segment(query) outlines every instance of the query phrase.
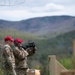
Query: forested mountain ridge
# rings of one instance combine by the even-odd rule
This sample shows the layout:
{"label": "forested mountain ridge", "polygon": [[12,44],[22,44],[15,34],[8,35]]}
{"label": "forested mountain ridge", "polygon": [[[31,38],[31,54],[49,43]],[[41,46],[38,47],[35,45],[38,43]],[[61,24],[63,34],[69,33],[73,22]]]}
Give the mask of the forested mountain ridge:
{"label": "forested mountain ridge", "polygon": [[0,28],[8,28],[6,29],[11,28],[12,28],[25,32],[34,33],[38,35],[42,35],[52,33],[50,34],[58,33],[62,32],[62,33],[70,31],[75,29],[75,17],[71,16],[48,16],[44,17],[38,17],[25,20],[17,21],[10,21],[0,20]]}

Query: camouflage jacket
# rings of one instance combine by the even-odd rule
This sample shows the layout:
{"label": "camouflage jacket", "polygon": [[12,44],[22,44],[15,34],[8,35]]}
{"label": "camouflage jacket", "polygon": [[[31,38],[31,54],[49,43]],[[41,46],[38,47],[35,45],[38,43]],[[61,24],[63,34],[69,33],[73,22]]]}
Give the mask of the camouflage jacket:
{"label": "camouflage jacket", "polygon": [[9,45],[7,44],[8,45],[4,45],[3,50],[3,55],[2,53],[3,59],[3,66],[7,69],[13,69],[11,68],[15,67],[15,60],[14,56],[13,51]]}
{"label": "camouflage jacket", "polygon": [[14,54],[15,58],[16,69],[21,68],[28,68],[27,60],[28,52],[26,51],[22,48],[15,47],[17,48],[14,50]]}

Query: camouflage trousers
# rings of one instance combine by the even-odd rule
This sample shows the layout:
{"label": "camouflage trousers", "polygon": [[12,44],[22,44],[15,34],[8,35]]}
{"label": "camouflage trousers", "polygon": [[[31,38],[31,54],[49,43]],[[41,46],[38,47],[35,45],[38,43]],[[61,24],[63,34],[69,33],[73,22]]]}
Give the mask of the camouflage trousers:
{"label": "camouflage trousers", "polygon": [[3,74],[1,75],[17,75],[16,72],[15,67],[16,66],[12,65],[11,69],[8,64],[4,63],[2,63],[2,67],[1,67]]}
{"label": "camouflage trousers", "polygon": [[17,75],[27,75],[27,69],[25,68],[18,68],[20,69],[16,69],[16,71]]}
{"label": "camouflage trousers", "polygon": [[3,75],[17,75],[15,70],[13,69],[14,70],[4,69],[3,71]]}

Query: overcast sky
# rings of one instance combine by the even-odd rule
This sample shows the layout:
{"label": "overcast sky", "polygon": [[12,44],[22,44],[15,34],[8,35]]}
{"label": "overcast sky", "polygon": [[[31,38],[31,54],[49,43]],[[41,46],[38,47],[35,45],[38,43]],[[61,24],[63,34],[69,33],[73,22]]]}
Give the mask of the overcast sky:
{"label": "overcast sky", "polygon": [[0,6],[0,19],[7,20],[16,21],[23,20],[36,17],[48,16],[61,15],[66,15],[75,16],[75,0],[25,0],[25,3],[19,5],[13,6],[7,7],[9,6]]}

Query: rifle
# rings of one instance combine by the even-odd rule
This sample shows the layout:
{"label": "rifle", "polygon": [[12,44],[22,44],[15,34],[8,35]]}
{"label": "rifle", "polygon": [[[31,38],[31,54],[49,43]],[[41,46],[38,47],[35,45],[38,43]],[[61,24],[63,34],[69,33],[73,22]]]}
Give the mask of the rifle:
{"label": "rifle", "polygon": [[35,54],[36,50],[36,46],[34,42],[29,42],[26,44],[22,44],[22,48],[28,52],[30,54],[27,56],[33,56],[31,55]]}

